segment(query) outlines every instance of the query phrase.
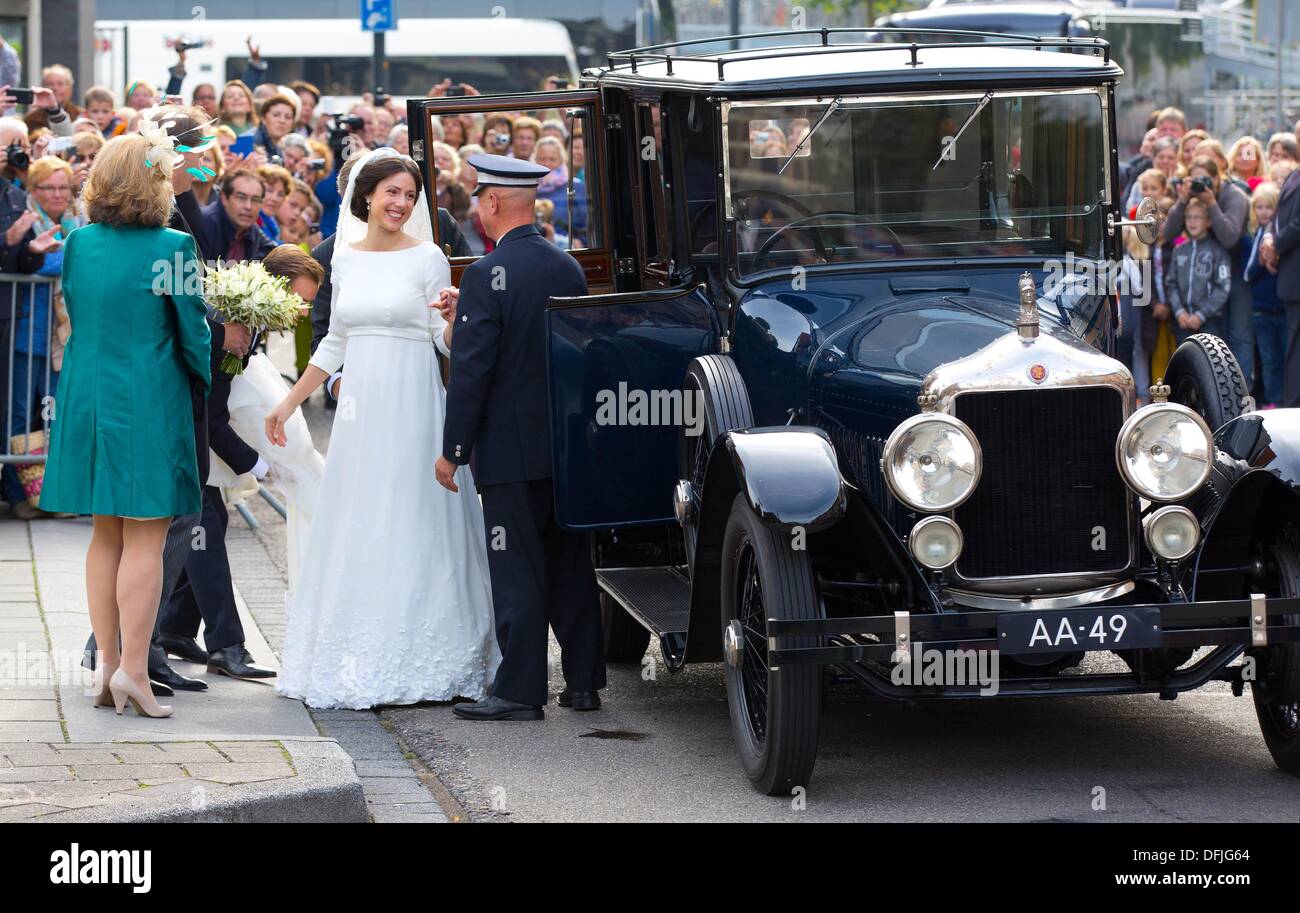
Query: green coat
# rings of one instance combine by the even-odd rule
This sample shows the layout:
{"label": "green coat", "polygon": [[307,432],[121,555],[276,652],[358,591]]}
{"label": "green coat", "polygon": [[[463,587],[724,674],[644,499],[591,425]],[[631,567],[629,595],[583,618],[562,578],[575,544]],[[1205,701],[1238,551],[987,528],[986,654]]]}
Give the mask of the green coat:
{"label": "green coat", "polygon": [[64,297],[71,325],[52,418],[50,448],[39,506],[46,510],[144,519],[200,512],[201,508],[190,379],[210,387],[210,337],[203,298],[199,293],[195,243],[188,234],[167,228],[125,227],[91,224],[72,231],[66,241],[62,276]]}

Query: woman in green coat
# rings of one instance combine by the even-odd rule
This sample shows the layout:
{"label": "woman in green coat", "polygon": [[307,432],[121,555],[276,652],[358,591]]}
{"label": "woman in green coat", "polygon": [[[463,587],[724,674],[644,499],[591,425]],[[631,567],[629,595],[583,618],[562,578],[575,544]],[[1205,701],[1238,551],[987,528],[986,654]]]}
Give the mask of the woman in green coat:
{"label": "woman in green coat", "polygon": [[189,235],[166,228],[173,203],[170,154],[135,134],[115,138],[104,146],[91,169],[83,198],[91,223],[70,233],[64,251],[63,292],[72,328],[51,423],[51,442],[41,499],[42,509],[93,515],[94,527],[86,565],[88,604],[101,657],[96,706],[116,705],[119,714],[128,700],[142,716],[170,715],[152,696],[147,673],[147,655],[161,590],[163,545],[171,516],[200,512],[200,486],[195,449],[191,380],[210,386],[210,339],[194,242]]}

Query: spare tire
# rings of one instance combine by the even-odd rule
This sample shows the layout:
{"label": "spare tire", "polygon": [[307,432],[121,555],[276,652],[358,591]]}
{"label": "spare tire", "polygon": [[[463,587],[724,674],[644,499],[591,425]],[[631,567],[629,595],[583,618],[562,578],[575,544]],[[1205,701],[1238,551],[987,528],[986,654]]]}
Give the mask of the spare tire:
{"label": "spare tire", "polygon": [[1211,334],[1196,334],[1184,341],[1171,357],[1164,380],[1171,388],[1170,401],[1187,406],[1201,416],[1212,430],[1217,430],[1229,421],[1255,408],[1237,359],[1223,340]]}

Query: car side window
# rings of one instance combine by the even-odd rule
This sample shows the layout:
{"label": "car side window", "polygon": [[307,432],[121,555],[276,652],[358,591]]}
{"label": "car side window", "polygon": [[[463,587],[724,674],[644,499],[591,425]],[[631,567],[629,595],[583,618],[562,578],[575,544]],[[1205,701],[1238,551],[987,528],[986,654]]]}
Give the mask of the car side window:
{"label": "car side window", "polygon": [[[539,185],[534,222],[541,233],[560,248],[573,251],[602,248],[601,215],[597,210],[599,195],[591,192],[596,175],[586,156],[585,126],[596,122],[590,106],[576,105],[519,110],[492,110],[431,116],[432,156],[436,173],[437,205],[452,214],[477,257],[490,245],[478,221],[473,193],[478,175],[467,158],[480,151],[530,160],[551,170]],[[459,146],[435,138],[441,136],[453,139]]]}
{"label": "car side window", "polygon": [[642,191],[642,216],[644,227],[642,246],[646,267],[653,272],[662,272],[666,275],[668,262],[672,259],[669,210],[665,163],[664,134],[661,106],[657,103],[640,103],[637,108],[639,177]]}

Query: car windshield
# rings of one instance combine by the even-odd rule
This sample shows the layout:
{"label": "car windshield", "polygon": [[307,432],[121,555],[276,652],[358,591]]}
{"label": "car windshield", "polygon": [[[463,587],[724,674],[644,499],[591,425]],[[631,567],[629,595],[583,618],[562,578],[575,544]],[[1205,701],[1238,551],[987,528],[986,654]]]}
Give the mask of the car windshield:
{"label": "car windshield", "polygon": [[1102,201],[1105,197],[1107,153],[1101,99],[1096,89],[877,98],[852,97],[728,103],[726,113],[728,204],[735,224],[734,252],[741,274],[831,262],[921,258],[1047,256],[1103,257]]}

